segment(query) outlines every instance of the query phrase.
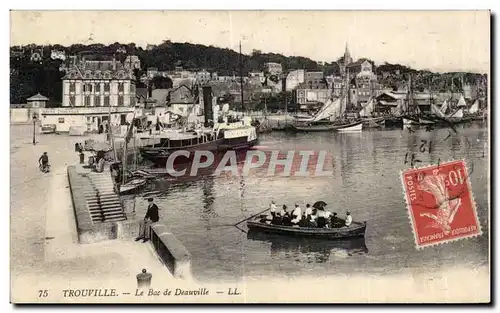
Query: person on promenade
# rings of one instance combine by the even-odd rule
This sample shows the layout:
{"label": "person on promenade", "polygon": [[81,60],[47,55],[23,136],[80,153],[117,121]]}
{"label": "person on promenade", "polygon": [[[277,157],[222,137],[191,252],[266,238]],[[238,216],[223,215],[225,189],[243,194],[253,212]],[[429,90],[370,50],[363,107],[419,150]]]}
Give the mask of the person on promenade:
{"label": "person on promenade", "polygon": [[139,240],[143,239],[143,242],[147,242],[149,239],[149,229],[152,223],[158,222],[159,218],[158,208],[156,204],[153,202],[153,198],[149,198],[148,201],[148,207],[147,212],[143,220],[140,222],[139,227],[139,234],[135,241],[139,241]]}
{"label": "person on promenade", "polygon": [[46,171],[49,161],[47,152],[44,152],[40,158],[39,159],[39,165],[41,165],[41,169],[42,171]]}

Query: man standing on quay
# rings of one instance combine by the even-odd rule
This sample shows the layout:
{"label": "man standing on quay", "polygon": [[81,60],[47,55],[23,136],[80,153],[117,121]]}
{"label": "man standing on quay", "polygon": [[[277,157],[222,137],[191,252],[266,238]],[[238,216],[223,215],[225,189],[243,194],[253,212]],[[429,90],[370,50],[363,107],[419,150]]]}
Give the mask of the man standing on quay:
{"label": "man standing on quay", "polygon": [[137,238],[134,240],[138,241],[142,239],[143,239],[143,242],[147,242],[149,239],[149,229],[152,223],[158,222],[159,218],[158,208],[157,205],[153,202],[153,198],[149,198],[148,201],[148,209],[143,221],[140,222],[139,227],[139,234]]}

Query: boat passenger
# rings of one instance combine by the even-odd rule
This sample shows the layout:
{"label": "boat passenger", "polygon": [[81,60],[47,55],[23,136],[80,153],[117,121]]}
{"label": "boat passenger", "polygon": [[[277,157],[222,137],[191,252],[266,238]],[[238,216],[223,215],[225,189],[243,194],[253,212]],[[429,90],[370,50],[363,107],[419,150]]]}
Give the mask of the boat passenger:
{"label": "boat passenger", "polygon": [[310,217],[312,214],[312,209],[310,205],[311,204],[306,204],[305,214],[306,218],[310,219]]}
{"label": "boat passenger", "polygon": [[310,215],[307,221],[308,221],[308,227],[312,227],[313,228],[317,227],[317,214],[316,216],[317,211],[313,210],[313,211],[312,215]]}
{"label": "boat passenger", "polygon": [[352,216],[351,216],[349,211],[347,211],[346,214],[345,226],[348,227],[352,224]]}
{"label": "boat passenger", "polygon": [[330,219],[331,227],[332,228],[339,228],[345,225],[345,221],[337,217],[337,213],[335,212],[334,211]]}
{"label": "boat passenger", "polygon": [[289,212],[287,212],[287,206],[285,205],[283,205],[283,210],[281,212],[282,220],[282,224],[285,226],[290,226],[292,225],[291,221],[291,217]]}
{"label": "boat passenger", "polygon": [[325,216],[326,215],[324,210],[318,210],[316,222],[317,222],[317,226],[318,228],[322,228],[326,226],[327,222],[327,220]]}
{"label": "boat passenger", "polygon": [[271,224],[276,225],[281,225],[283,224],[283,220],[282,216],[280,212],[278,212],[273,218],[271,222]]}
{"label": "boat passenger", "polygon": [[302,211],[298,204],[295,204],[295,209],[293,211],[291,215],[292,219],[291,221],[293,225],[298,225],[299,222],[302,216]]}
{"label": "boat passenger", "polygon": [[270,213],[273,218],[276,214],[276,210],[277,208],[274,200],[273,200],[270,205]]}
{"label": "boat passenger", "polygon": [[309,225],[306,214],[305,215],[305,211],[302,215],[301,219],[298,224],[301,227],[308,227]]}

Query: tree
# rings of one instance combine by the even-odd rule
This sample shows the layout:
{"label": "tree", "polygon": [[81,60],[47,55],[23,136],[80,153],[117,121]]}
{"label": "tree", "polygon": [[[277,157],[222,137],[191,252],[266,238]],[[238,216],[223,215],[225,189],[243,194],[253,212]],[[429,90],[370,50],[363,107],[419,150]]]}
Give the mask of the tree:
{"label": "tree", "polygon": [[158,76],[154,76],[156,77],[153,77],[150,84],[152,87],[152,89],[169,89],[173,87],[173,83],[171,79],[168,77]]}

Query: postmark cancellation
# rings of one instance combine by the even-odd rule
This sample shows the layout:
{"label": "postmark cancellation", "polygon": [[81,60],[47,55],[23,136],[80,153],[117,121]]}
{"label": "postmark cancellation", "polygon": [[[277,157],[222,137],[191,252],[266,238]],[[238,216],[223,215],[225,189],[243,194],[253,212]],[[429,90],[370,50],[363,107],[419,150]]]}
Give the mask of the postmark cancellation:
{"label": "postmark cancellation", "polygon": [[467,166],[465,160],[457,160],[424,167],[407,169],[401,173],[402,182],[409,215],[417,249],[481,235],[482,233],[477,213],[476,205],[472,192]]}

